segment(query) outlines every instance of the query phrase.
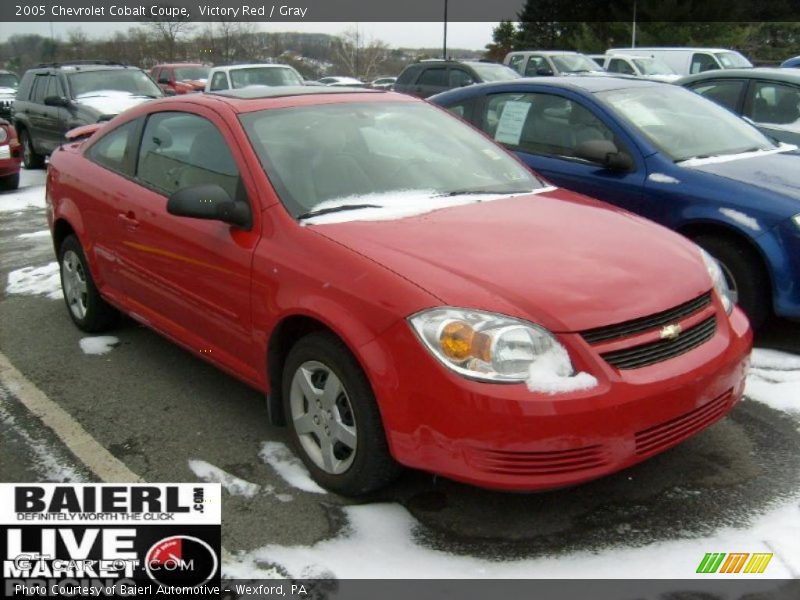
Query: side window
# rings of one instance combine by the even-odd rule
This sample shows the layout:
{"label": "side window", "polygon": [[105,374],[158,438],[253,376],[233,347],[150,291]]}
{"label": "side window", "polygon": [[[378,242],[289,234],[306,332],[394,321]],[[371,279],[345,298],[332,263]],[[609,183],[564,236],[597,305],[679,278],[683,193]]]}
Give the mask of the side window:
{"label": "side window", "polygon": [[128,176],[132,175],[132,153],[135,148],[136,140],[135,138],[141,119],[137,119],[120,126],[106,134],[89,148],[86,155],[89,160],[109,169]]}
{"label": "side window", "polygon": [[421,74],[417,82],[418,85],[425,85],[439,87],[447,87],[447,80],[446,69],[442,67],[443,68],[429,68],[424,70]]}
{"label": "side window", "polygon": [[211,91],[224,90],[228,89],[227,77],[225,72],[215,72],[211,80],[210,89]]}
{"label": "side window", "polygon": [[187,187],[206,184],[217,184],[227,191],[231,198],[237,198],[239,179],[239,172],[226,141],[215,125],[206,119],[193,114],[178,112],[154,113],[149,117],[143,133],[136,174],[138,179],[166,195]]}
{"label": "side window", "polygon": [[525,55],[516,55],[511,57],[508,66],[513,69],[522,74],[523,64],[525,60]]}
{"label": "side window", "polygon": [[712,55],[705,53],[696,53],[692,56],[692,60],[690,68],[690,73],[697,73],[719,69],[719,66],[716,60]]}
{"label": "side window", "polygon": [[467,86],[475,83],[475,82],[472,76],[464,70],[451,68],[449,72],[449,87],[452,88]]}
{"label": "side window", "polygon": [[542,71],[551,70],[544,57],[538,56],[530,56],[527,65],[526,64],[524,75],[527,76],[538,76],[541,69]]}
{"label": "side window", "polygon": [[635,75],[635,71],[626,60],[617,58],[615,58],[610,60],[607,70],[610,72],[631,75]]}
{"label": "side window", "polygon": [[512,149],[537,154],[574,158],[579,145],[587,141],[598,140],[614,141],[621,147],[610,130],[586,108],[569,99],[549,94],[534,93],[530,94],[499,94],[491,96],[486,105],[482,128],[498,142]]}
{"label": "side window", "polygon": [[475,103],[475,99],[468,99],[459,103],[447,107],[447,110],[462,118],[470,121],[472,120],[473,110]]}
{"label": "side window", "polygon": [[33,84],[30,101],[37,103],[42,104],[45,96],[46,95],[50,77],[46,73],[41,75],[36,75]]}
{"label": "side window", "polygon": [[737,110],[739,99],[746,82],[743,80],[715,80],[711,81],[704,81],[693,85],[691,89],[695,92],[733,111]]}
{"label": "side window", "polygon": [[800,88],[770,82],[758,81],[753,86],[751,91],[750,116],[756,123],[762,123],[786,125],[796,123],[800,118]]}

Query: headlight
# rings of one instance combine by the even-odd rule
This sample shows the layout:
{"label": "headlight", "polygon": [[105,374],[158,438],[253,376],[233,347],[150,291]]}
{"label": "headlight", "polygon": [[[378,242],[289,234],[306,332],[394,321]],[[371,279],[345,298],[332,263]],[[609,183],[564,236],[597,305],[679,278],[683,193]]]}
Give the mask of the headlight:
{"label": "headlight", "polygon": [[423,343],[442,364],[465,377],[492,382],[526,382],[530,390],[551,393],[572,391],[592,387],[597,384],[597,379],[585,373],[576,374],[566,350],[550,332],[531,323],[505,316],[481,311],[446,307],[427,310],[410,317],[409,322]]}
{"label": "headlight", "polygon": [[0,127],[0,143],[5,143],[8,139],[8,134],[7,130],[3,127]]}
{"label": "headlight", "polygon": [[705,263],[708,272],[712,280],[714,288],[721,300],[727,314],[731,313],[737,300],[735,292],[730,288],[726,278],[718,261],[700,247],[701,255]]}
{"label": "headlight", "polygon": [[800,228],[800,214],[798,214],[793,217],[792,218],[793,223],[799,228]]}

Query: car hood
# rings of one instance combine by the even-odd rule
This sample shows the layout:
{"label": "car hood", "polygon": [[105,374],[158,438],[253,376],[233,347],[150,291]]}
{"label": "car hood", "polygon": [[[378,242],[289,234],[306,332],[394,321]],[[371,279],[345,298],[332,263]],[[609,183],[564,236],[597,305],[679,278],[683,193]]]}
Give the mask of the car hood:
{"label": "car hood", "polygon": [[643,79],[647,79],[657,81],[668,82],[670,83],[676,81],[682,77],[681,75],[677,74],[663,74],[659,75],[646,75],[642,76]]}
{"label": "car hood", "polygon": [[740,183],[766,189],[772,192],[800,201],[800,151],[795,150],[785,152],[763,155],[753,155],[723,162],[717,162],[713,158],[706,162],[701,161],[687,167],[702,172],[731,180]]}
{"label": "car hood", "polygon": [[446,208],[411,217],[382,221],[353,221],[308,226],[317,232],[385,266],[438,298],[442,304],[494,311],[527,319],[559,332],[577,331],[620,322],[666,310],[708,291],[712,285],[696,246],[674,233],[634,215],[563,189],[534,195],[525,195]]}
{"label": "car hood", "polygon": [[7,87],[0,87],[0,95],[16,95],[17,91],[16,89]]}
{"label": "car hood", "polygon": [[91,95],[79,96],[75,98],[75,102],[80,105],[91,109],[103,115],[115,115],[151,99],[146,96],[135,96],[127,93],[111,91],[105,92],[94,92]]}

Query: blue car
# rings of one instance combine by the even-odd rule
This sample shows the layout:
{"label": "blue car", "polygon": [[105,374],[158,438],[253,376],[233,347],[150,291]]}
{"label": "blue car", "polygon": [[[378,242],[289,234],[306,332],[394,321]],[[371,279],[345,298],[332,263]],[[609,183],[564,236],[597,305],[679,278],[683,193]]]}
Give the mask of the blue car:
{"label": "blue car", "polygon": [[773,313],[785,318],[800,319],[800,153],[795,146],[776,143],[744,120],[715,103],[678,86],[630,78],[571,77],[527,79],[465,87],[434,96],[429,100],[454,112],[514,152],[532,168],[557,185],[591,196],[645,216],[694,240],[721,263],[729,284],[756,329]]}
{"label": "blue car", "polygon": [[796,56],[785,61],[780,65],[783,68],[800,68],[800,56]]}

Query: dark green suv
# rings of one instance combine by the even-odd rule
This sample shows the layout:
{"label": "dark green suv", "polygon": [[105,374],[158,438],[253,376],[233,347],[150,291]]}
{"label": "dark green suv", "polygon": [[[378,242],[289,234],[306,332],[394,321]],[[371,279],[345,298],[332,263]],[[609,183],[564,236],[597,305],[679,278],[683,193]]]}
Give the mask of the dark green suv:
{"label": "dark green suv", "polygon": [[520,78],[519,74],[511,68],[501,64],[475,61],[440,60],[424,60],[407,66],[398,78],[394,85],[392,90],[424,98],[450,89],[462,87],[476,83],[494,82]]}

